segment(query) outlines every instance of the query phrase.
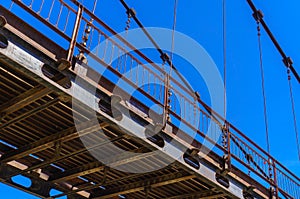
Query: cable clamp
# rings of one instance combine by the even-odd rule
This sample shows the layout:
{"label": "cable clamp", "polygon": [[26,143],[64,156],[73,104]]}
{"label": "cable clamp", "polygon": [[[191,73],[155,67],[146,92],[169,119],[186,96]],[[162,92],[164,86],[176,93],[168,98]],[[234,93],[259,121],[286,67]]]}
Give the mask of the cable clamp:
{"label": "cable clamp", "polygon": [[257,22],[259,22],[263,19],[264,15],[262,11],[261,10],[257,10],[257,11],[252,14],[254,15],[252,15]]}
{"label": "cable clamp", "polygon": [[167,53],[163,53],[160,57],[164,63],[169,61],[170,59],[169,55]]}
{"label": "cable clamp", "polygon": [[136,16],[136,10],[135,12],[134,8],[131,8],[127,10],[126,13],[127,14],[129,18]]}
{"label": "cable clamp", "polygon": [[283,59],[283,62],[287,68],[290,68],[292,66],[293,62],[293,60],[289,57],[287,57]]}

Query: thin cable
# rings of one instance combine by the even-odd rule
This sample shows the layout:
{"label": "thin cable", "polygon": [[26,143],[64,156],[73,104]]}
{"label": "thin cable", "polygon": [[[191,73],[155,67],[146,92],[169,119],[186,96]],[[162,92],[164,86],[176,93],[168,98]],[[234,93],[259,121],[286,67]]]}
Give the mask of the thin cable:
{"label": "thin cable", "polygon": [[261,38],[260,23],[261,22],[257,21],[258,40],[259,49],[260,59],[260,68],[261,72],[262,86],[262,91],[264,103],[264,111],[265,129],[266,134],[267,150],[270,155],[270,150],[269,133],[268,126],[267,109],[266,97],[265,88],[265,81],[263,65],[263,56],[262,49]]}
{"label": "thin cable", "polygon": [[[296,70],[293,66],[293,62],[291,61],[290,57],[287,56],[283,50],[267,25],[265,21],[264,21],[261,17],[260,22],[265,30],[267,34],[280,54],[282,56],[285,66],[290,68],[291,71],[295,77],[298,83],[300,84],[300,77]],[[260,10],[257,10],[252,0],[247,0],[248,3],[254,13],[256,13]]]}
{"label": "thin cable", "polygon": [[224,78],[223,76],[224,86],[224,118],[226,122],[227,115],[227,111],[226,104],[227,104],[226,97],[227,77],[227,53],[226,49],[227,43],[226,44],[227,40],[226,30],[227,32],[226,27],[226,0],[223,0],[223,12],[222,10],[223,16],[223,66],[224,70],[223,72]]}
{"label": "thin cable", "polygon": [[[132,17],[137,24],[142,30],[146,36],[155,47],[159,53],[162,59],[163,58],[165,57],[165,54],[153,38],[136,16],[137,15],[133,15]],[[168,59],[166,60],[165,60],[175,72],[183,83],[187,88],[189,90],[193,93],[195,93],[194,89],[190,86],[190,85],[181,74],[173,64],[170,63],[172,62]],[[129,7],[124,0],[120,0],[121,3],[128,12],[130,9]],[[200,99],[198,96],[196,97]],[[195,95],[197,95],[196,93]]]}
{"label": "thin cable", "polygon": [[93,10],[92,13],[94,14],[96,9],[97,3],[98,0],[94,0]]}
{"label": "thin cable", "polygon": [[299,134],[297,126],[297,122],[295,108],[295,104],[294,99],[292,86],[291,81],[290,70],[288,67],[288,80],[289,84],[290,96],[292,106],[292,110],[294,123],[294,130],[295,130],[297,146],[298,154],[299,162],[300,160],[300,151],[299,138]]}
{"label": "thin cable", "polygon": [[14,1],[12,1],[9,8],[9,11],[13,11],[12,10],[14,4]]}
{"label": "thin cable", "polygon": [[[222,126],[218,119],[223,119],[206,104],[201,100],[199,93],[194,90],[186,80],[183,76],[171,62],[168,58],[167,60],[165,60],[172,69],[178,76],[183,83],[190,92],[194,94],[195,98],[199,100],[198,101],[213,118],[217,121],[219,126],[221,127]],[[137,15],[133,15],[132,17],[137,24],[142,30],[146,36],[155,47],[159,53],[162,59],[163,57],[164,59],[165,54],[161,49],[154,39],[152,37],[148,31],[147,31],[143,25],[136,16]],[[120,0],[121,3],[127,11],[131,11],[129,7],[124,0]]]}
{"label": "thin cable", "polygon": [[[171,66],[173,65],[174,48],[175,44],[175,34],[177,19],[177,12],[178,0],[175,0],[174,3],[173,18],[172,36],[171,52],[170,60],[171,62]],[[171,76],[172,68],[172,67],[170,67],[169,76]]]}
{"label": "thin cable", "polygon": [[[171,98],[170,100],[171,95],[170,84],[170,79],[172,71],[173,61],[174,50],[175,38],[176,23],[177,17],[177,10],[178,0],[175,0],[174,2],[173,19],[172,36],[171,48],[170,57],[170,67],[169,74],[166,74],[167,81],[166,82],[166,90],[167,90],[165,102],[166,107],[165,108],[165,120],[163,124],[164,124],[165,127],[167,120],[168,122],[170,118],[169,111],[170,113],[171,104],[170,106]],[[165,62],[164,60],[163,62]]]}

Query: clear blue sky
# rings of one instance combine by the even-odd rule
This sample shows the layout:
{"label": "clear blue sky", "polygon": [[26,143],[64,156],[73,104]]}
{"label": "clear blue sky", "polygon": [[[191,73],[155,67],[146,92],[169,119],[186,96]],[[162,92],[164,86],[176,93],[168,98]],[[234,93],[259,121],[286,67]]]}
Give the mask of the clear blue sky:
{"label": "clear blue sky", "polygon": [[[257,38],[256,24],[252,17],[252,13],[246,1],[227,0],[227,92],[228,120],[266,150],[266,144],[263,111],[263,107]],[[263,30],[262,40],[264,60],[265,78],[269,126],[271,149],[271,154],[291,170],[300,176],[300,163],[297,157],[295,134],[293,125],[286,70],[278,53]],[[222,36],[222,0],[191,0],[187,1],[179,0],[176,30],[184,33],[196,40],[205,48],[214,60],[221,71],[223,71]],[[254,1],[258,9],[262,9],[265,15],[265,20],[288,56],[292,57],[296,69],[300,72],[300,2],[276,0],[270,1]],[[172,28],[174,0],[161,0],[141,1],[127,0],[126,2],[136,9],[138,18],[142,21],[145,26],[156,27]],[[99,0],[96,13],[104,21],[118,32],[124,30],[126,18],[125,12],[118,0]],[[0,191],[3,199],[18,198],[34,198],[0,184]],[[298,126],[300,127],[300,85],[293,79],[293,84]],[[92,1],[83,0],[91,8]],[[133,22],[131,27],[137,27]]]}

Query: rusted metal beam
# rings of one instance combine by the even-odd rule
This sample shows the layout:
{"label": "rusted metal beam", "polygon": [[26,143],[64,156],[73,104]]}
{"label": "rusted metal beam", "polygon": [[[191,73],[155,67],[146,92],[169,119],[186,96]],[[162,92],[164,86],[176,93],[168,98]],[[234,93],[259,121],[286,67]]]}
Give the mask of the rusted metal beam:
{"label": "rusted metal beam", "polygon": [[[54,175],[49,178],[50,181],[55,182],[61,182],[65,181],[81,176],[90,174],[101,171],[105,168],[105,165],[104,165],[98,161],[97,161],[69,170],[59,174]],[[114,167],[122,165],[142,159],[148,157],[152,155],[151,153],[147,153],[135,154],[136,155],[130,154],[128,154],[124,153],[126,154],[121,154],[117,156],[108,158],[105,161],[109,167]],[[136,150],[131,151],[134,152],[140,152],[144,150],[144,147],[141,148]]]}
{"label": "rusted metal beam", "polygon": [[[0,181],[10,186],[18,189],[25,192],[32,194],[41,198],[49,198],[51,189],[56,189],[63,192],[67,192],[70,188],[67,186],[63,186],[57,187],[54,183],[48,182],[34,174],[35,173],[27,173],[23,175],[23,176],[27,178],[31,181],[31,185],[28,187],[23,186],[20,184],[14,182],[10,177],[12,173],[15,173],[20,171],[21,169],[17,167],[7,164],[1,164],[0,167]],[[85,197],[81,195],[82,191],[81,193],[76,193],[71,196],[75,197],[77,199],[85,199],[87,194],[88,195],[90,194],[86,192],[84,193]]]}
{"label": "rusted metal beam", "polygon": [[41,86],[37,86],[23,93],[12,99],[6,103],[0,105],[0,115],[2,116],[7,115],[16,111],[30,104],[38,99],[51,93],[51,90],[43,87]]}
{"label": "rusted metal beam", "polygon": [[81,123],[78,128],[83,129],[79,132],[77,132],[76,127],[71,127],[67,129],[57,133],[49,136],[25,146],[15,150],[9,152],[5,154],[0,158],[0,163],[4,163],[24,157],[30,155],[28,154],[33,154],[47,149],[52,147],[59,141],[66,142],[76,138],[80,135],[82,135],[88,133],[92,131],[95,131],[106,126],[106,123],[98,124],[98,122],[92,121]]}
{"label": "rusted metal beam", "polygon": [[[52,164],[56,164],[55,163],[69,158],[83,153],[91,149],[97,148],[107,144],[108,143],[112,143],[120,139],[122,139],[123,136],[119,136],[121,137],[117,137],[110,140],[107,140],[96,145],[91,147],[85,147],[77,151],[72,152],[65,155],[59,155],[54,157],[50,159],[34,165],[25,169],[18,173],[14,173],[13,176],[19,175],[22,174],[36,170],[41,169]],[[80,190],[76,191],[77,192]]]}
{"label": "rusted metal beam", "polygon": [[115,196],[127,194],[135,192],[142,191],[146,188],[144,187],[156,188],[167,185],[189,180],[194,178],[196,176],[192,175],[184,175],[183,173],[179,172],[177,173],[169,174],[158,177],[147,179],[149,180],[144,180],[138,181],[134,183],[129,184],[106,190],[102,191],[103,192],[98,194],[100,195],[93,195],[92,198],[97,199],[103,199],[110,198]]}
{"label": "rusted metal beam", "polygon": [[56,183],[67,181],[74,178],[81,176],[87,175],[93,173],[101,171],[106,167],[101,163],[97,161],[98,162],[94,162],[86,164],[80,167],[75,168],[64,172],[63,173],[59,173],[54,175],[49,178],[49,181],[53,181],[51,182]]}
{"label": "rusted metal beam", "polygon": [[214,199],[226,196],[226,194],[222,193],[218,193],[220,194],[210,195],[212,196],[206,196],[200,197],[197,199]]}
{"label": "rusted metal beam", "polygon": [[[82,185],[75,190],[73,190],[69,192],[57,195],[56,194],[55,198],[63,197],[62,196],[76,193],[77,192],[83,191],[87,191],[97,188],[101,186],[109,186],[118,183],[123,182],[121,181],[132,179],[136,179],[145,175],[144,173],[139,173],[135,174],[127,175],[126,176],[114,179],[106,182],[102,182],[93,184],[90,184],[90,183]],[[158,171],[151,171],[153,172],[148,172],[147,175],[155,175]],[[174,165],[172,164],[163,169],[165,169],[170,168]],[[163,170],[161,168],[161,170],[158,170],[161,171]]]}
{"label": "rusted metal beam", "polygon": [[1,5],[0,6],[0,15],[4,16],[7,22],[6,26],[5,24],[5,28],[6,28],[12,32],[20,37],[34,47],[50,57],[58,60],[61,58],[65,58],[66,56],[66,50],[61,47],[56,43],[54,42],[31,26],[27,23],[11,12],[9,11]]}
{"label": "rusted metal beam", "polygon": [[210,190],[204,190],[202,191],[201,191],[185,194],[175,196],[166,198],[164,199],[176,199],[189,198],[206,199],[214,199],[225,196],[227,195],[223,193],[218,193],[214,191]]}
{"label": "rusted metal beam", "polygon": [[11,125],[27,118],[35,114],[56,104],[59,102],[59,98],[55,98],[51,100],[42,105],[31,110],[12,119],[7,122],[6,122],[0,126],[0,130],[1,130]]}

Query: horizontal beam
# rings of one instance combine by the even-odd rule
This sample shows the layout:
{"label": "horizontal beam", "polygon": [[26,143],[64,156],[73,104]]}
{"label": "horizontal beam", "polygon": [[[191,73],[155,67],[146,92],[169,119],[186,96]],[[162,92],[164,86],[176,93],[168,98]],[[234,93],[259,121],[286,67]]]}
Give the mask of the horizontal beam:
{"label": "horizontal beam", "polygon": [[35,108],[27,112],[16,117],[12,119],[7,122],[3,123],[0,127],[0,131],[1,130],[11,125],[16,123],[29,117],[39,112],[44,110],[45,109],[58,103],[59,102],[59,98],[55,98],[51,100],[42,105]]}
{"label": "horizontal beam", "polygon": [[[79,167],[68,170],[58,174],[56,174],[50,177],[49,180],[56,183],[61,182],[72,179],[77,177],[86,175],[101,171],[105,168],[105,165],[99,162],[100,161],[97,161],[90,163]],[[143,151],[145,147],[143,147],[136,150],[133,150],[132,153],[136,153],[134,155],[125,153],[114,157],[111,157],[103,161],[107,163],[106,165],[109,167],[116,167],[122,165],[142,159],[150,156],[154,154],[152,153],[138,153]]]}
{"label": "horizontal beam", "polygon": [[[101,186],[105,186],[104,187],[113,185],[117,183],[119,183],[125,180],[132,180],[141,177],[145,175],[144,173],[137,173],[135,174],[127,175],[123,177],[117,178],[109,181],[92,184],[88,183],[83,185],[79,187],[78,188],[66,193],[59,194],[53,197],[55,198],[59,198],[66,195],[71,195],[78,192],[83,191],[88,191],[93,189],[98,188]],[[149,172],[148,171],[147,175],[151,175],[154,174],[154,175],[158,172],[156,169],[155,171]],[[173,166],[174,165],[170,165],[164,168],[164,169],[168,168],[172,168]]]}
{"label": "horizontal beam", "polygon": [[93,121],[89,121],[83,123],[79,125],[79,129],[83,129],[81,131],[77,132],[76,127],[74,126],[62,131],[39,140],[30,144],[4,154],[0,159],[1,164],[2,163],[6,163],[13,160],[19,159],[26,156],[45,150],[52,147],[59,141],[66,142],[68,141],[76,138],[83,133],[88,133],[92,131],[95,131],[99,129],[104,127],[107,123],[103,123],[99,125],[98,122]]}
{"label": "horizontal beam", "polygon": [[[19,110],[37,100],[53,92],[54,91],[49,88],[40,85],[37,86],[32,88],[20,94],[14,98],[8,101],[8,102],[1,105],[0,106],[0,115],[2,119],[11,113],[12,113]],[[65,77],[57,81],[55,81],[59,84],[63,84],[68,78]],[[64,95],[59,98],[63,100],[61,101],[65,101],[67,99]]]}
{"label": "horizontal beam", "polygon": [[192,175],[185,175],[180,172],[176,172],[178,173],[174,173],[165,175],[158,177],[152,178],[147,180],[143,180],[133,183],[106,190],[99,194],[98,196],[94,195],[93,196],[92,198],[97,199],[104,199],[109,198],[120,195],[123,195],[135,192],[142,191],[147,187],[151,188],[155,188],[167,185],[189,180],[194,178],[196,176]]}
{"label": "horizontal beam", "polygon": [[62,173],[59,173],[54,175],[50,177],[49,181],[56,183],[67,181],[77,177],[86,175],[104,170],[105,166],[99,162],[97,161],[98,162],[94,162],[83,165],[83,166],[68,170]]}
{"label": "horizontal beam", "polygon": [[220,197],[224,197],[227,195],[223,193],[219,193],[214,195],[208,196],[199,197],[195,196],[199,199],[215,199]]}
{"label": "horizontal beam", "polygon": [[51,93],[51,90],[47,88],[45,88],[41,86],[37,86],[27,91],[23,93],[22,93],[14,98],[8,101],[8,102],[1,105],[0,106],[0,115],[3,117],[20,109],[30,104],[38,99]]}
{"label": "horizontal beam", "polygon": [[59,60],[61,58],[66,58],[67,53],[65,49],[64,49],[55,42],[54,42],[48,37],[44,35],[39,31],[34,28],[17,16],[5,8],[1,5],[0,6],[0,15],[5,16],[7,23],[5,26],[9,31],[13,32],[13,33],[21,38],[26,42],[44,54],[55,60]]}
{"label": "horizontal beam", "polygon": [[[18,189],[25,192],[32,194],[41,198],[49,198],[51,189],[56,189],[63,192],[67,192],[69,190],[69,186],[66,185],[58,187],[54,183],[48,182],[32,173],[25,173],[23,176],[31,181],[31,185],[28,187],[22,186],[22,185],[15,182],[10,177],[12,173],[16,173],[21,171],[21,165],[26,166],[21,164],[22,163],[15,162],[15,165],[5,164],[0,165],[0,182],[2,182],[10,186]],[[72,195],[76,198],[80,199],[84,199],[90,195],[88,192],[79,192]]]}
{"label": "horizontal beam", "polygon": [[185,194],[175,196],[166,198],[164,199],[176,199],[189,198],[206,199],[213,199],[225,196],[227,195],[223,193],[216,193],[215,191],[211,190],[204,190],[202,191],[201,191]]}

